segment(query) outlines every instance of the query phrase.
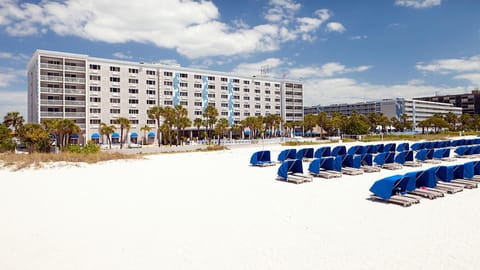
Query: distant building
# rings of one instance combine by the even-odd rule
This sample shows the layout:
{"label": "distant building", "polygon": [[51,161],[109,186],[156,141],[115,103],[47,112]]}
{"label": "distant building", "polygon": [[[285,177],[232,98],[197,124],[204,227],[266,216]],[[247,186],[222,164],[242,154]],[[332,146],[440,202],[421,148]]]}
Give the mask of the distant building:
{"label": "distant building", "polygon": [[474,90],[470,93],[455,94],[447,95],[439,95],[426,97],[422,97],[414,98],[416,100],[420,100],[436,102],[447,103],[454,105],[456,107],[460,107],[463,109],[463,113],[468,113],[472,115],[475,114],[480,114],[480,90]]}
{"label": "distant building", "polygon": [[436,114],[446,114],[450,111],[459,117],[462,113],[462,108],[450,104],[411,99],[399,98],[395,99],[386,99],[378,101],[361,102],[348,104],[334,104],[323,106],[318,105],[316,106],[305,107],[304,114],[317,114],[320,112],[326,112],[330,117],[333,112],[341,113],[348,116],[349,116],[354,112],[367,116],[371,113],[382,113],[390,118],[395,117],[400,119],[402,114],[407,115],[407,120],[412,122],[414,129],[416,129],[418,123]]}

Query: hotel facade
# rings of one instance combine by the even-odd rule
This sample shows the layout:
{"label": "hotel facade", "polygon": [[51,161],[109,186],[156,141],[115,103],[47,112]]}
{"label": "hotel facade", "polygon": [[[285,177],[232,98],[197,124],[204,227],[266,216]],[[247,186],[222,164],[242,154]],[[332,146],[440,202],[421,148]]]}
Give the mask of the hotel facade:
{"label": "hotel facade", "polygon": [[[189,119],[201,118],[206,107],[211,104],[218,110],[219,118],[226,118],[231,126],[250,116],[280,115],[285,122],[303,120],[303,84],[299,81],[261,77],[249,77],[228,73],[163,65],[132,62],[92,57],[87,55],[43,50],[36,50],[28,65],[28,121],[40,123],[44,119],[73,119],[82,130],[82,134],[76,134],[80,143],[91,140],[102,141],[100,134],[101,123],[116,125],[117,131],[112,137],[118,136],[119,127],[115,120],[120,117],[129,118],[131,125],[128,140],[132,142],[140,141],[143,134],[140,129],[147,124],[152,129],[148,134],[150,141],[155,138],[157,126],[155,120],[148,118],[147,111],[153,106],[170,106],[181,105],[187,109]],[[197,129],[192,127],[186,130],[192,131]]]}

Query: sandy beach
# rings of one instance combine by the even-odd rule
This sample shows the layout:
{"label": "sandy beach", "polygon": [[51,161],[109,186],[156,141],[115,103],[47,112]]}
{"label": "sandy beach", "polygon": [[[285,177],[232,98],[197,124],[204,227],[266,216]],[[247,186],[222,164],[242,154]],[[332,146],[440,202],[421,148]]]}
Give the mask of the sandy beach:
{"label": "sandy beach", "polygon": [[[275,180],[278,166],[261,168],[248,165],[252,153],[258,150],[271,150],[273,160],[284,147],[277,145],[254,145],[215,152],[197,152],[150,155],[144,160],[107,162],[101,164],[25,170],[14,172],[0,169],[0,270],[109,269],[357,269],[476,269],[480,264],[480,193],[479,189],[467,190],[435,200],[422,199],[421,203],[407,208],[368,200],[370,186],[381,177],[417,170],[412,168],[353,176],[344,175],[336,179],[314,178],[313,182],[296,185]],[[466,160],[458,160],[441,164],[460,164]],[[425,164],[421,169],[433,166]]]}

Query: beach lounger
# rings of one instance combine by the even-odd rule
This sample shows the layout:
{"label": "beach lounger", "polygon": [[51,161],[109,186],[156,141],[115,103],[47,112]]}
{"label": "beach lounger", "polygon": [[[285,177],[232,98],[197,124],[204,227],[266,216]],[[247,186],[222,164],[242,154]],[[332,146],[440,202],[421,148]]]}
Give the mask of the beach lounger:
{"label": "beach lounger", "polygon": [[341,169],[341,160],[340,158],[332,157],[324,157],[322,158],[317,158],[312,161],[309,165],[308,172],[309,170],[310,174],[316,177],[320,177],[329,179],[332,178],[337,178],[342,176]]}
{"label": "beach lounger", "polygon": [[313,180],[312,176],[303,173],[303,169],[302,160],[297,159],[291,160],[293,159],[289,159],[282,162],[282,163],[278,169],[277,174],[277,180],[295,183],[296,184],[307,182],[309,182]]}
{"label": "beach lounger", "polygon": [[319,147],[314,153],[314,158],[318,158],[331,156],[331,147],[327,146],[323,146],[325,147]]}
{"label": "beach lounger", "polygon": [[348,175],[359,175],[364,173],[364,172],[361,168],[361,160],[362,156],[360,155],[352,154],[348,154],[343,157],[342,158],[342,167],[341,172]]}
{"label": "beach lounger", "polygon": [[277,161],[281,163],[286,160],[291,159],[296,159],[296,149],[292,149],[294,148],[290,149],[285,149],[280,152],[277,158]]}
{"label": "beach lounger", "polygon": [[296,153],[296,159],[299,159],[305,162],[309,162],[313,160],[314,156],[314,149],[312,148],[301,148],[303,149],[299,149]]}
{"label": "beach lounger", "polygon": [[456,183],[452,182],[453,178],[453,168],[448,166],[440,166],[436,168],[437,187],[440,189],[444,189],[449,193],[455,193],[465,190],[463,189],[468,187],[467,186],[459,183]]}
{"label": "beach lounger", "polygon": [[407,192],[410,178],[406,177],[402,175],[394,175],[379,180],[374,183],[370,189],[373,194],[369,196],[371,200],[380,201],[398,204],[407,207],[420,202],[419,198],[414,195],[406,195]]}
{"label": "beach lounger", "polygon": [[381,168],[373,164],[373,154],[369,153],[367,153],[361,156],[361,168],[364,172],[368,173],[379,172],[381,171]]}
{"label": "beach lounger", "polygon": [[407,150],[405,154],[405,161],[403,165],[405,166],[412,167],[421,167],[422,165],[422,163],[414,160],[414,151],[412,150]]}
{"label": "beach lounger", "polygon": [[271,160],[271,154],[269,150],[265,150],[263,151],[258,151],[253,154],[250,159],[250,164],[253,166],[265,167],[266,166],[274,166],[276,163]]}

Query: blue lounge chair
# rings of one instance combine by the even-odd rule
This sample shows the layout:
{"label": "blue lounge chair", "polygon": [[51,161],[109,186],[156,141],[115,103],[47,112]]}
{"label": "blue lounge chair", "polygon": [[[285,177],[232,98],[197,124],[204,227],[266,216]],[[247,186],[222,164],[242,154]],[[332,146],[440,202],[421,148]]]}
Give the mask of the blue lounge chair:
{"label": "blue lounge chair", "polygon": [[277,176],[277,180],[296,183],[297,184],[312,181],[313,178],[311,176],[303,174],[303,169],[302,160],[296,159],[289,159],[284,161],[283,161],[279,168],[278,167]]}
{"label": "blue lounge chair", "polygon": [[399,204],[405,207],[410,206],[415,203],[419,203],[419,199],[414,197],[408,196],[407,193],[415,188],[415,183],[410,177],[406,177],[402,175],[394,175],[376,181],[371,187],[370,190],[373,194],[369,197],[373,200],[377,200]]}
{"label": "blue lounge chair", "polygon": [[369,153],[368,153],[361,155],[361,167],[363,171],[368,173],[375,172],[380,172],[380,167],[379,167],[373,163],[373,154]]}
{"label": "blue lounge chair", "polygon": [[285,149],[280,152],[278,156],[277,161],[282,162],[289,159],[296,159],[296,149]]}
{"label": "blue lounge chair", "polygon": [[299,149],[296,153],[296,159],[299,159],[304,161],[309,162],[314,158],[314,149],[312,148],[301,148],[303,149]]}
{"label": "blue lounge chair", "polygon": [[401,143],[397,145],[396,150],[397,152],[401,152],[405,151],[410,150],[409,145],[409,143],[405,142],[406,143]]}
{"label": "blue lounge chair", "polygon": [[308,170],[313,176],[316,176],[326,178],[332,178],[341,177],[341,162],[342,162],[341,158],[337,157],[324,157],[320,158],[316,158],[311,162],[310,162]]}
{"label": "blue lounge chair", "polygon": [[405,151],[405,161],[403,165],[405,166],[414,167],[421,167],[422,165],[422,163],[417,161],[415,161],[414,156],[414,151],[412,150],[407,150],[409,151]]}
{"label": "blue lounge chair", "polygon": [[331,152],[331,156],[337,156],[341,155],[342,156],[346,154],[347,153],[346,148],[344,145],[340,145],[335,147],[334,147]]}
{"label": "blue lounge chair", "polygon": [[350,175],[356,175],[363,174],[364,171],[361,168],[361,163],[362,155],[348,154],[342,158],[342,173]]}
{"label": "blue lounge chair", "polygon": [[323,146],[325,147],[319,147],[314,153],[314,158],[319,158],[324,157],[331,156],[331,147],[327,146]]}
{"label": "blue lounge chair", "polygon": [[410,147],[411,150],[417,151],[425,148],[424,145],[424,143],[422,142],[416,142],[418,143],[413,143]]}
{"label": "blue lounge chair", "polygon": [[[434,199],[440,197],[444,197],[444,192],[440,190],[434,188],[436,185],[436,181],[434,177],[432,177],[432,183],[426,183],[421,180],[424,175],[428,175],[429,171],[425,170],[426,171],[419,171],[409,172],[404,175],[410,179],[409,185],[408,192],[411,194],[419,196],[430,199]],[[433,176],[434,176],[434,171],[430,172]],[[410,186],[410,185],[414,185],[414,187]]]}
{"label": "blue lounge chair", "polygon": [[454,180],[454,176],[453,167],[455,166],[439,166],[436,171],[437,185],[437,187],[445,189],[448,193],[456,193],[462,191],[466,187],[463,185],[452,182]]}
{"label": "blue lounge chair", "polygon": [[253,154],[250,159],[250,164],[253,166],[265,167],[266,166],[272,166],[276,163],[271,160],[271,154],[269,150],[265,150],[263,151],[258,151]]}

